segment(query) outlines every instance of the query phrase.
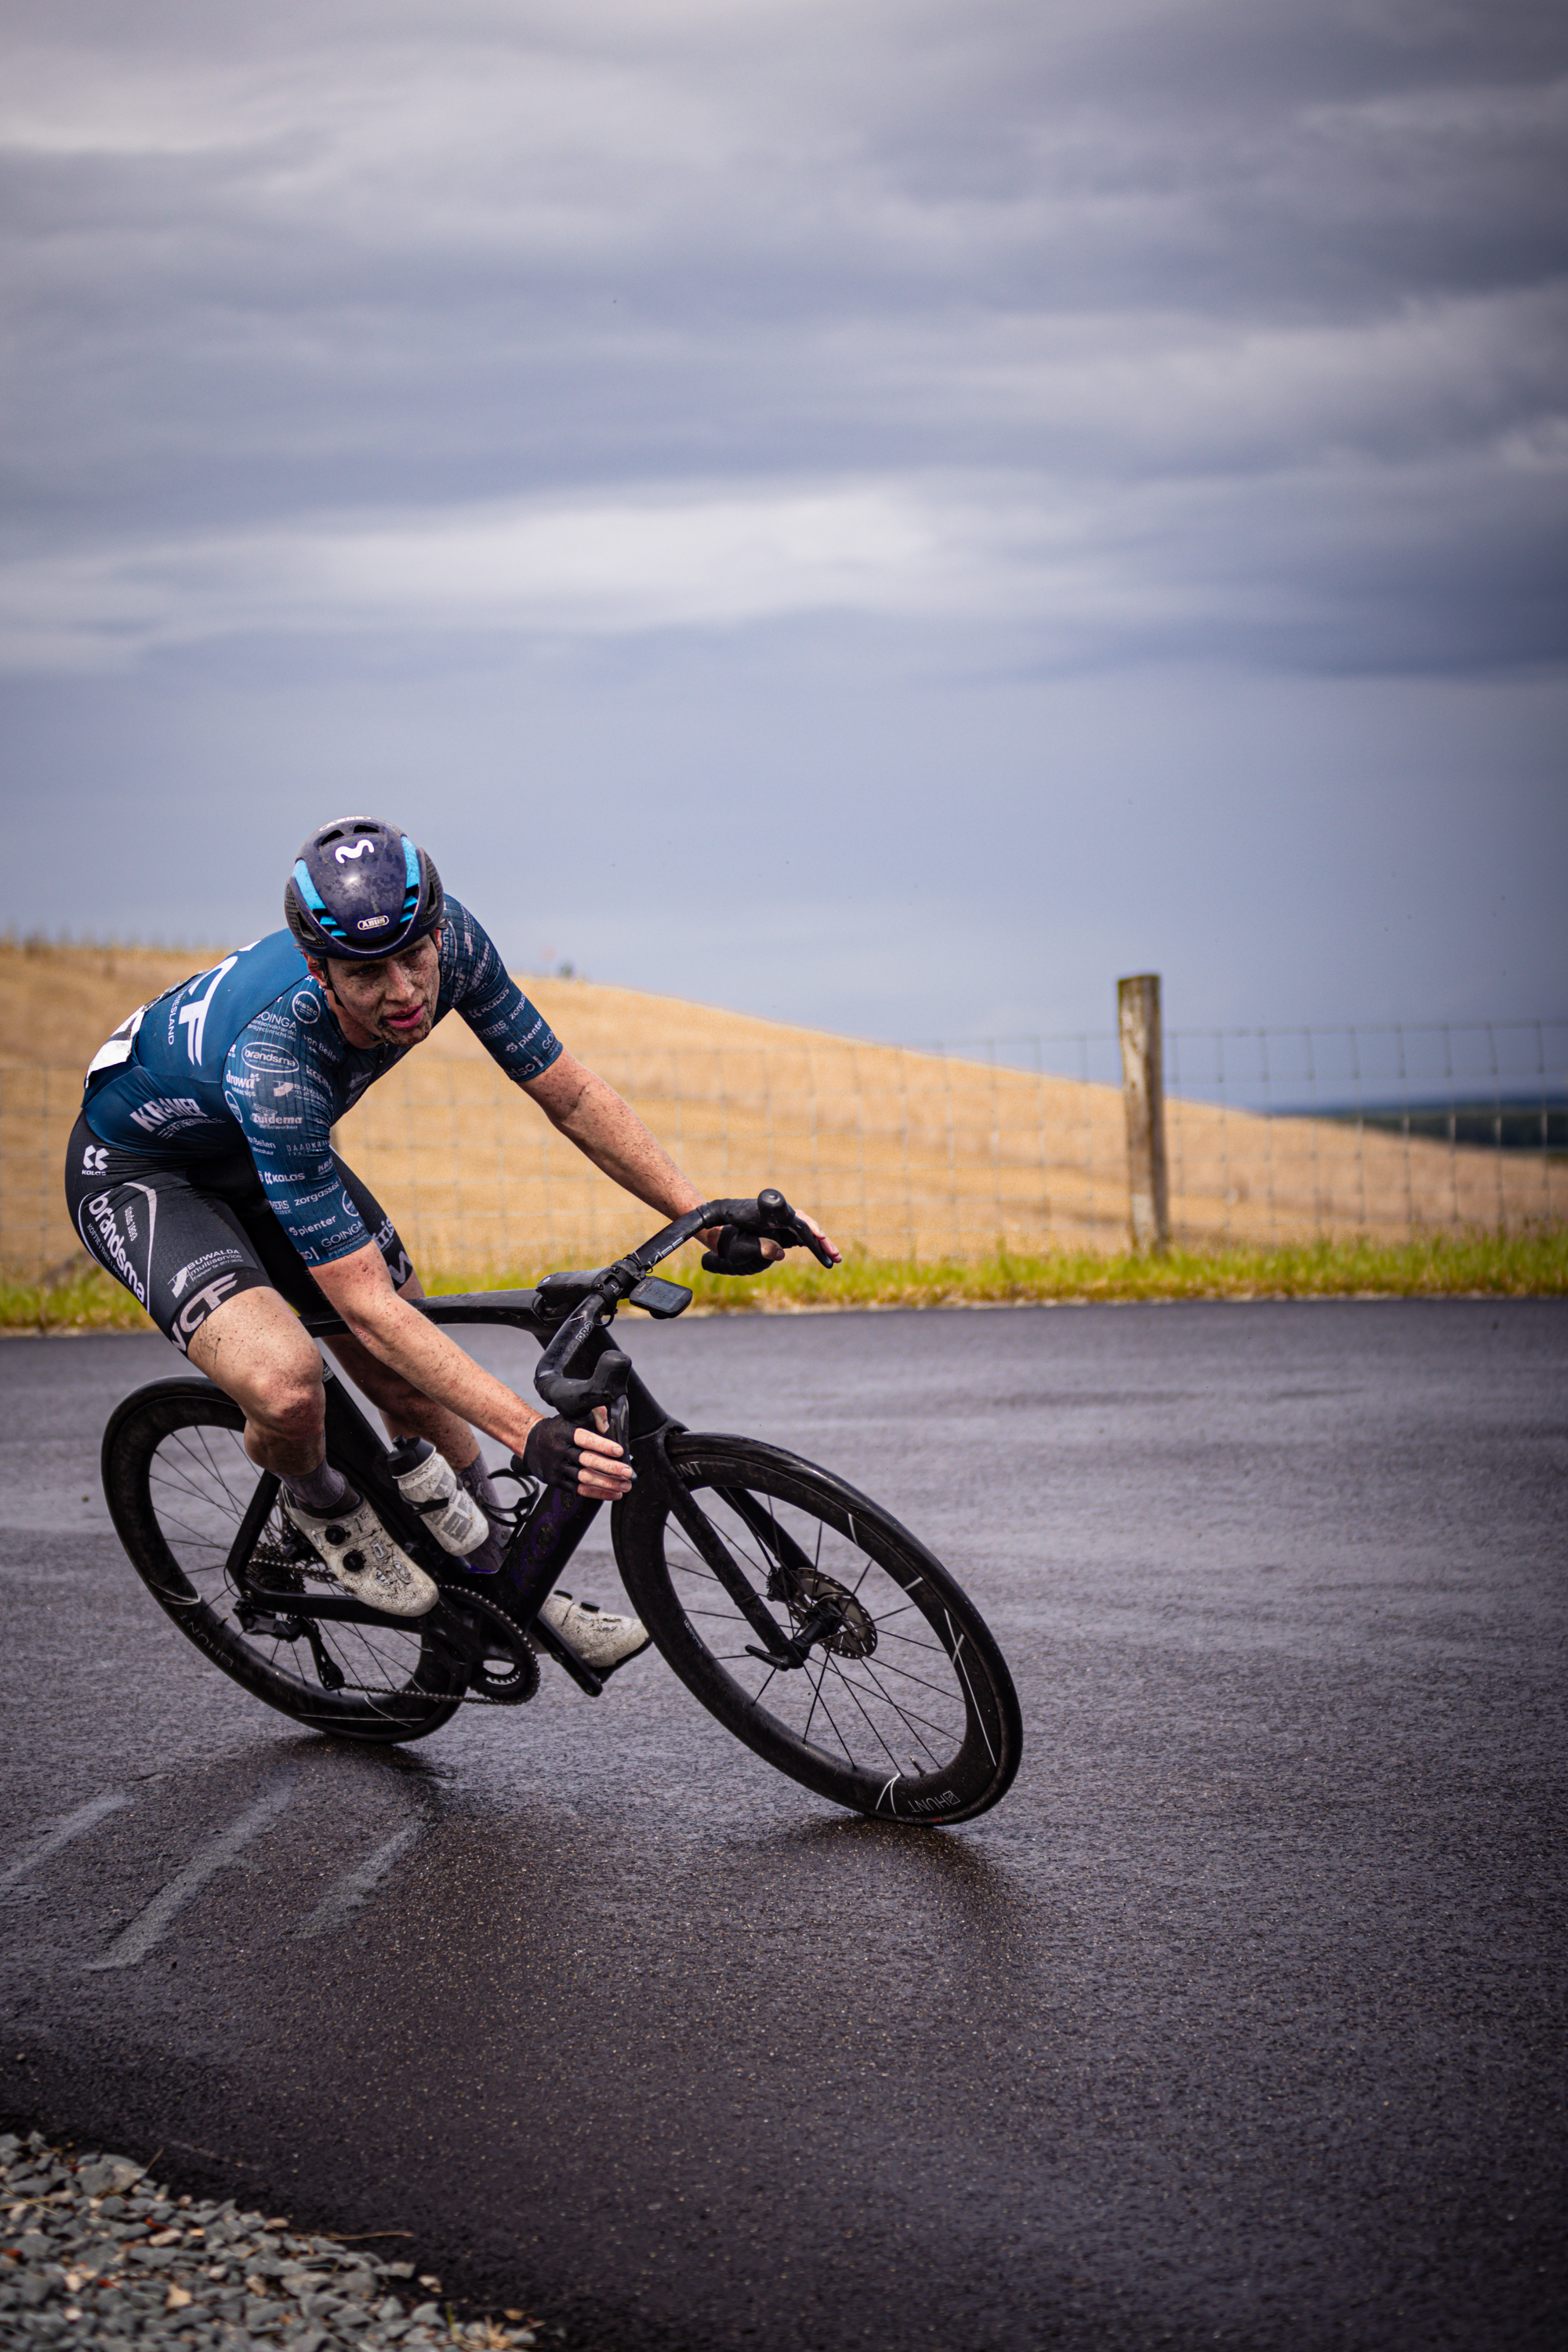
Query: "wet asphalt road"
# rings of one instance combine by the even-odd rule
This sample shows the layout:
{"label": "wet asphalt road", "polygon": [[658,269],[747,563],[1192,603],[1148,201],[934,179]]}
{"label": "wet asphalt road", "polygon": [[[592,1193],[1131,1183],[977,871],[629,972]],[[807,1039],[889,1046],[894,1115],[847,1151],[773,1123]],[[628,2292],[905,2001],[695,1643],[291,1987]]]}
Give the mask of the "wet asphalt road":
{"label": "wet asphalt road", "polygon": [[[900,1831],[841,1817],[729,1742],[650,1654],[590,1703],[552,1671],[531,1708],[469,1717],[401,1755],[342,1751],[299,1734],[218,1677],[164,1622],[121,1559],[96,1486],[96,1433],[119,1394],[174,1367],[162,1342],[106,1337],[1,1348],[0,1551],[7,1765],[0,1804],[0,2109],[44,2124],[324,2228],[410,2231],[422,2262],[473,2297],[544,2311],[586,2347],[888,2348],[1560,2345],[1568,2323],[1563,2022],[1568,1307],[1456,1301],[1038,1310],[637,1325],[633,1352],[660,1396],[693,1425],[745,1429],[823,1459],[900,1510],[977,1595],[1016,1672],[1027,1733],[1020,1780],[995,1814],[959,1831]],[[606,1537],[576,1589],[614,1601]],[[529,1344],[491,1339],[489,1360],[524,1381]]]}

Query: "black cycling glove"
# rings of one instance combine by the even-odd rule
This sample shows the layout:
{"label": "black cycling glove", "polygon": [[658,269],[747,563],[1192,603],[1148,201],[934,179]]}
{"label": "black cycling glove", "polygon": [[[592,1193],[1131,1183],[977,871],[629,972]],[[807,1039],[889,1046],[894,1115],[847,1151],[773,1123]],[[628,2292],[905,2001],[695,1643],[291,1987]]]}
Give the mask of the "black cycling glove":
{"label": "black cycling glove", "polygon": [[733,1276],[755,1276],[774,1262],[764,1255],[760,1238],[743,1232],[733,1223],[721,1226],[717,1248],[704,1253],[700,1263],[704,1270]]}
{"label": "black cycling glove", "polygon": [[585,1424],[558,1416],[541,1420],[530,1431],[521,1460],[527,1475],[575,1495],[580,1492],[580,1472],[587,1457],[575,1443],[578,1429]]}

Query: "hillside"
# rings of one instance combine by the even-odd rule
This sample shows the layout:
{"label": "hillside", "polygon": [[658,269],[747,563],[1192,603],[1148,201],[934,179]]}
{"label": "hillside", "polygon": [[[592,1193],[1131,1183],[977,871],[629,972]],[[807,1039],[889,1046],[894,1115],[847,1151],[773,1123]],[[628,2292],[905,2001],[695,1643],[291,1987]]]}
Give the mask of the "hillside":
{"label": "hillside", "polygon": [[[1125,1245],[1127,1221],[1123,1114],[1119,1090],[867,1044],[635,991],[574,981],[524,978],[523,984],[568,1045],[623,1093],[709,1195],[753,1192],[769,1181],[816,1213],[841,1241],[882,1256],[926,1259],[1066,1246],[1106,1253]],[[586,1165],[497,1070],[461,1021],[450,1019],[342,1123],[339,1146],[382,1198],[426,1268],[516,1269],[603,1258],[646,1231],[648,1218]],[[1543,1199],[1541,1163],[1302,1119],[1268,1119],[1173,1099],[1168,1112],[1173,1221],[1181,1241],[1265,1244],[1322,1233],[1394,1240],[1411,1231],[1510,1224],[1568,1204]],[[59,1199],[58,1170],[87,1060],[130,1009],[203,965],[194,951],[21,946],[0,943],[0,1265],[31,1276],[68,1262],[74,1244]]]}

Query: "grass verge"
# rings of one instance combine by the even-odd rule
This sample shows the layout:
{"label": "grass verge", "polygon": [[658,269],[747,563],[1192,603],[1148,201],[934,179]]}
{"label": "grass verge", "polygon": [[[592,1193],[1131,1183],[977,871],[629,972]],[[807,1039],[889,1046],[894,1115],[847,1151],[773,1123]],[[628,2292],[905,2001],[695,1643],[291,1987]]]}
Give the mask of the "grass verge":
{"label": "grass verge", "polygon": [[1069,1251],[1027,1255],[998,1250],[982,1260],[917,1263],[852,1255],[832,1274],[795,1256],[753,1286],[682,1268],[680,1278],[693,1287],[699,1306],[727,1308],[968,1305],[1351,1296],[1568,1296],[1568,1229],[1497,1235],[1427,1236],[1399,1244],[1324,1241],[1265,1248],[1174,1250],[1162,1259],[1127,1252],[1111,1257]]}
{"label": "grass verge", "polygon": [[[785,1311],[815,1308],[1354,1296],[1568,1296],[1568,1228],[1504,1234],[1430,1235],[1397,1244],[1323,1241],[1269,1248],[1173,1252],[1163,1260],[1127,1254],[1111,1257],[1068,1252],[1027,1255],[998,1251],[979,1261],[910,1262],[856,1253],[831,1274],[796,1255],[764,1278],[746,1283],[712,1276],[681,1263],[668,1269],[691,1286],[701,1309],[734,1312]],[[128,1293],[95,1267],[46,1285],[0,1281],[0,1330],[150,1329],[153,1326]],[[546,1267],[491,1272],[449,1271],[429,1278],[434,1293],[529,1286]]]}

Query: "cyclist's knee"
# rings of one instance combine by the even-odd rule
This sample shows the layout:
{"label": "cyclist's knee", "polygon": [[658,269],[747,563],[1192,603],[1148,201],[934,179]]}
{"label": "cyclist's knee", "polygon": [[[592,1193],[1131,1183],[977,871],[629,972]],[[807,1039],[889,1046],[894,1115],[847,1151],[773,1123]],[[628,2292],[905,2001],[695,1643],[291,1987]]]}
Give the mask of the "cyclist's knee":
{"label": "cyclist's knee", "polygon": [[244,1400],[248,1420],[265,1428],[268,1435],[296,1443],[315,1436],[324,1421],[324,1392],[319,1356],[312,1364],[271,1368]]}
{"label": "cyclist's knee", "polygon": [[321,1430],[324,1412],[323,1370],[320,1353],[276,1291],[254,1287],[219,1310],[192,1337],[189,1352],[193,1361],[242,1406],[248,1421],[272,1436],[290,1443],[312,1437]]}

